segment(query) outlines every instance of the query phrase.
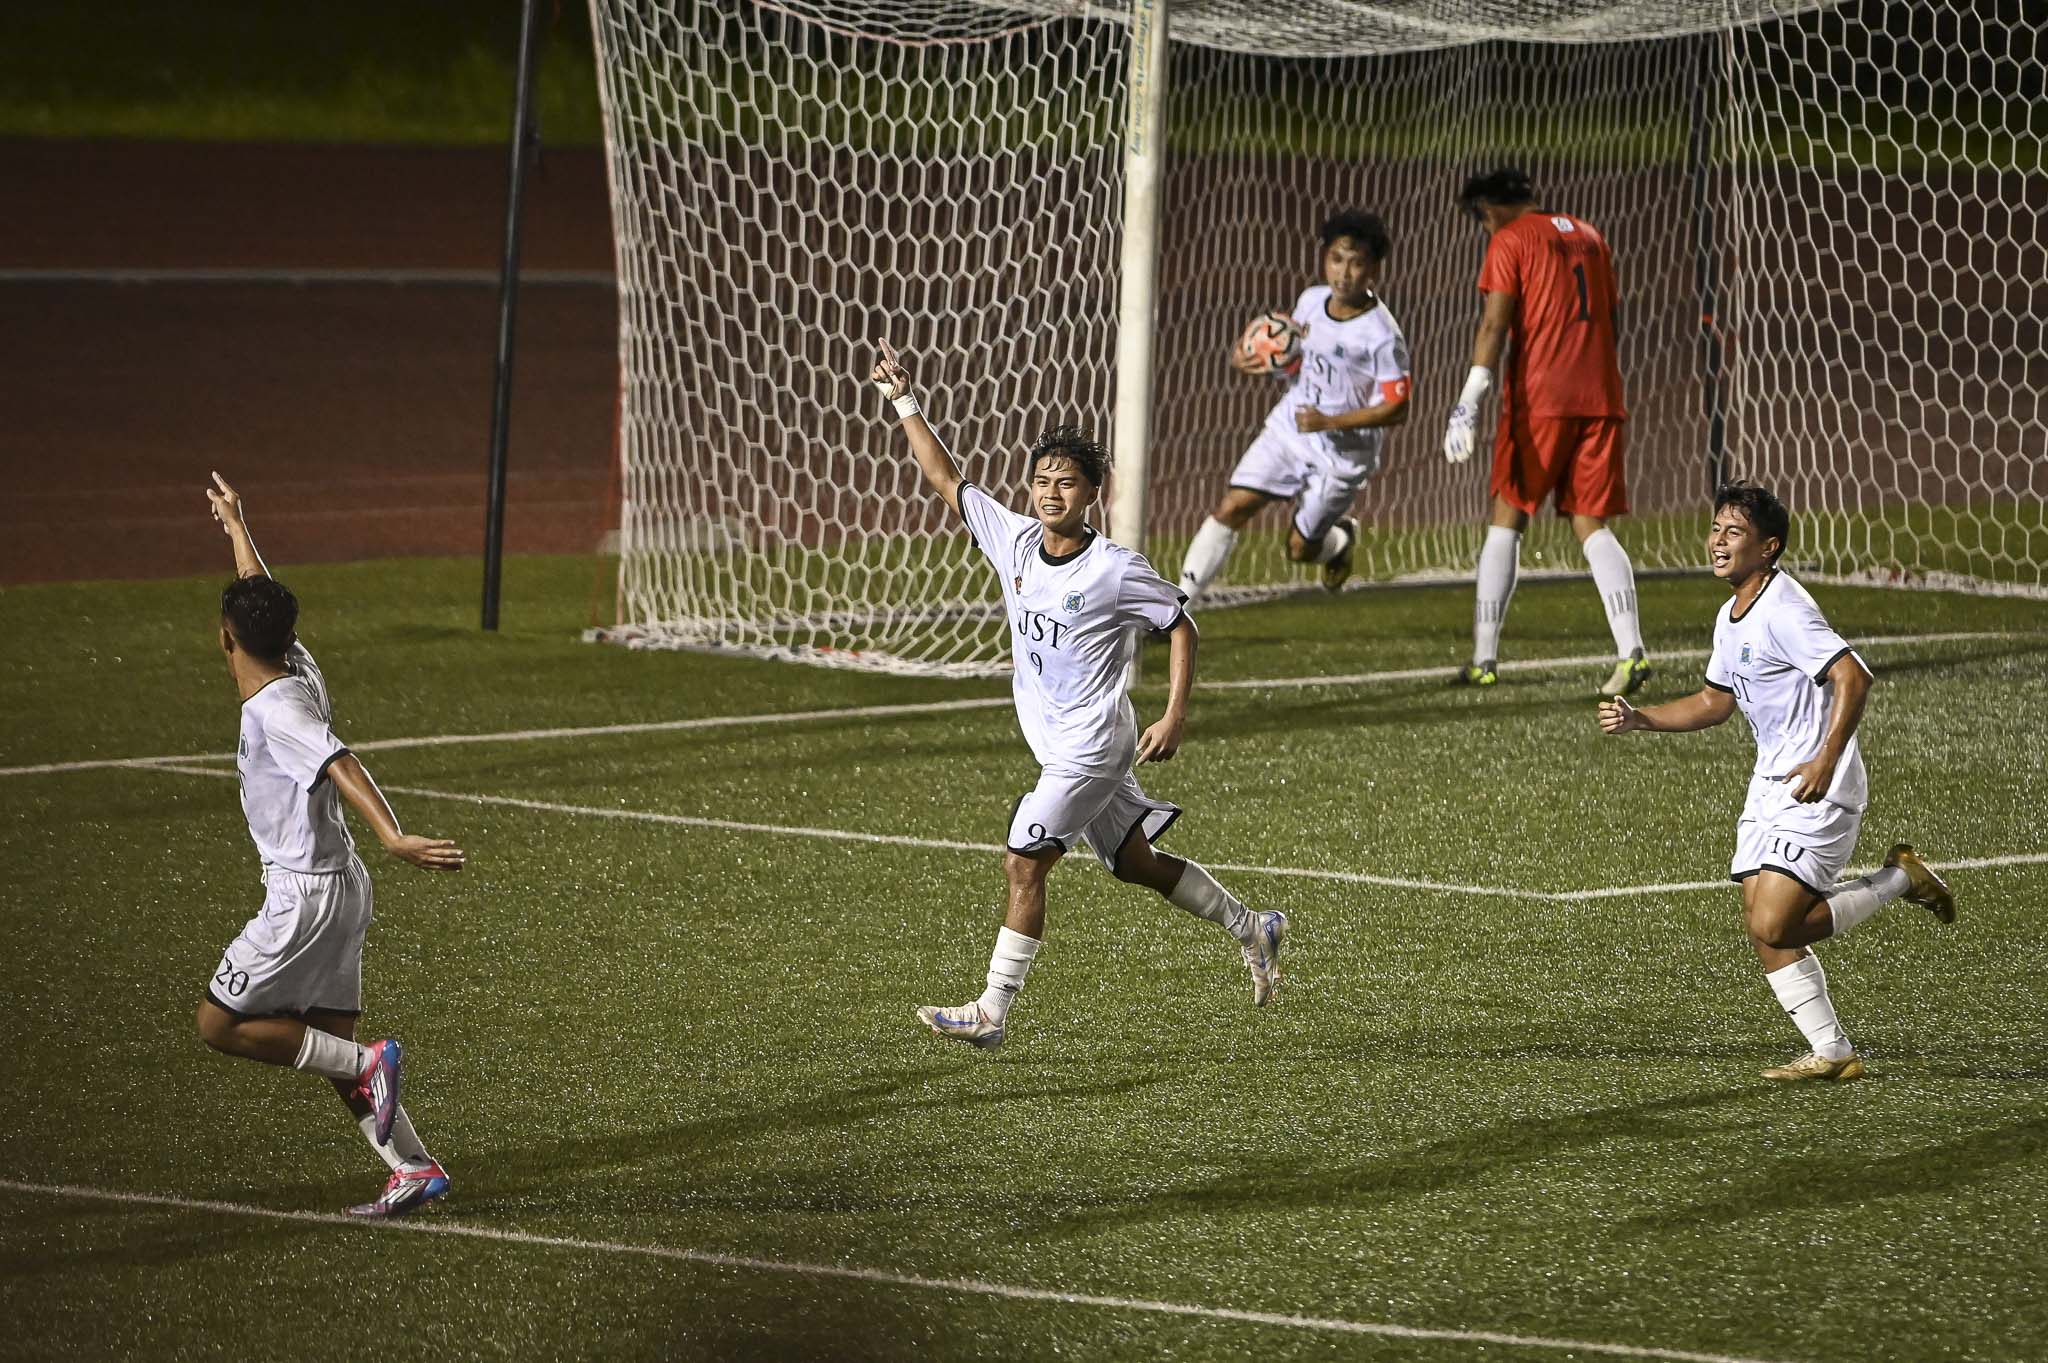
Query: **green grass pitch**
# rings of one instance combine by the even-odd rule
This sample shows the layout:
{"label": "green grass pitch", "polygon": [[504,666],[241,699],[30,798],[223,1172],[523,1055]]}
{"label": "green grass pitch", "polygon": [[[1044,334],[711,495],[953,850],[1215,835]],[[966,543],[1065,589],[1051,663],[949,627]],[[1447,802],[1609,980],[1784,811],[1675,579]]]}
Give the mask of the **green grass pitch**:
{"label": "green grass pitch", "polygon": [[[190,1014],[220,949],[259,901],[255,861],[221,760],[186,771],[105,766],[0,776],[9,1043],[0,1116],[0,1357],[171,1358],[551,1357],[1527,1360],[1608,1357],[1832,1361],[2028,1357],[2048,1338],[2048,1064],[2043,850],[2048,604],[1817,586],[1835,625],[1866,648],[1880,679],[1863,729],[1874,792],[1858,864],[1903,836],[1956,869],[1957,925],[1898,904],[1820,954],[1873,1077],[1842,1089],[1773,1088],[1756,1071],[1802,1049],[1743,946],[1730,887],[1573,898],[1575,891],[1717,880],[1754,750],[1740,722],[1706,735],[1599,738],[1591,714],[1599,666],[1513,672],[1483,695],[1416,680],[1198,690],[1184,754],[1145,780],[1188,810],[1166,845],[1215,865],[1244,897],[1294,916],[1289,989],[1262,1013],[1224,936],[1076,858],[1054,874],[1049,936],[1002,1051],[980,1055],[925,1034],[911,1009],[976,994],[1001,903],[997,857],[928,843],[992,844],[1033,768],[1007,707],[384,748],[376,740],[1002,697],[1004,683],[919,681],[582,645],[593,561],[513,560],[502,634],[476,633],[472,565],[417,562],[290,568],[339,716],[410,828],[460,838],[471,869],[433,878],[378,856],[365,1031],[407,1042],[407,1106],[456,1185],[421,1233],[324,1219],[374,1191],[382,1174],[324,1083],[207,1053]],[[217,580],[0,591],[0,767],[230,751],[235,700],[211,639]],[[1451,587],[1290,600],[1202,617],[1205,681],[1325,678],[1462,662],[1470,596]],[[1721,587],[1703,578],[1641,584],[1658,699],[1692,689]],[[1525,585],[1508,626],[1513,660],[1604,653],[1606,629],[1587,585]],[[899,836],[893,845],[710,822]],[[1156,714],[1163,665],[1153,665],[1138,708]],[[1423,891],[1326,872],[1460,886]],[[110,1201],[110,1193],[237,1205]]]}

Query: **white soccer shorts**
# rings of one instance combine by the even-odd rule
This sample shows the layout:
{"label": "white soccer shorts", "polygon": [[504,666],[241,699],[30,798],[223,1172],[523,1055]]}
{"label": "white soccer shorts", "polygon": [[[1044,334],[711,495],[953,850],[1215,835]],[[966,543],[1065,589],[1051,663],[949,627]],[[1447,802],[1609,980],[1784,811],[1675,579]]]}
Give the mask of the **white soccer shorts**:
{"label": "white soccer shorts", "polygon": [[1308,437],[1295,438],[1264,428],[1229,477],[1229,486],[1246,488],[1279,499],[1292,499],[1296,502],[1293,525],[1305,540],[1317,541],[1343,518],[1374,472],[1374,464],[1355,464],[1335,458],[1308,442]]}
{"label": "white soccer shorts", "polygon": [[1014,808],[1007,840],[1009,850],[1024,854],[1056,847],[1065,853],[1084,840],[1105,867],[1115,873],[1117,854],[1132,831],[1142,830],[1147,842],[1156,842],[1182,813],[1178,805],[1149,798],[1129,771],[1118,777],[1093,777],[1045,770],[1035,788],[1021,797]]}
{"label": "white soccer shorts", "polygon": [[348,867],[332,874],[303,874],[272,866],[264,870],[265,903],[227,948],[206,992],[217,1006],[242,1015],[298,1014],[314,1009],[348,1013],[362,1011],[361,967],[365,935],[374,913],[371,881],[360,860],[352,858]]}
{"label": "white soccer shorts", "polygon": [[1730,879],[1739,882],[1765,868],[1789,875],[1817,894],[1824,894],[1838,882],[1854,851],[1863,814],[1824,800],[1802,804],[1791,797],[1789,783],[1762,775],[1752,776],[1745,808],[1737,826],[1736,848],[1730,867]]}

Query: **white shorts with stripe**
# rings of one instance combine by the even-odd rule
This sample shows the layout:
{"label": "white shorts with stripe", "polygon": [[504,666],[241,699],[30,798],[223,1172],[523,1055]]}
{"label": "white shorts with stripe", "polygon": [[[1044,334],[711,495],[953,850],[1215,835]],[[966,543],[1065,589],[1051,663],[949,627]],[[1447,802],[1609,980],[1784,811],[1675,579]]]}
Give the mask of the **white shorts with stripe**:
{"label": "white shorts with stripe", "polygon": [[1056,847],[1065,853],[1084,840],[1106,868],[1115,873],[1118,852],[1133,830],[1142,831],[1148,842],[1156,842],[1183,812],[1173,803],[1148,798],[1132,774],[1127,772],[1120,777],[1095,777],[1044,770],[1036,787],[1018,799],[1010,824],[1007,845],[1012,852],[1029,853]]}
{"label": "white shorts with stripe", "polygon": [[347,868],[330,874],[304,874],[273,866],[264,869],[265,902],[226,949],[206,992],[221,1008],[242,1015],[298,1014],[315,1009],[349,1013],[362,1010],[362,948],[373,913],[372,883],[359,858],[352,857]]}
{"label": "white shorts with stripe", "polygon": [[1228,485],[1259,492],[1276,499],[1293,499],[1296,504],[1292,524],[1305,540],[1317,541],[1343,518],[1374,472],[1377,464],[1355,464],[1332,456],[1308,443],[1308,437],[1291,438],[1272,429],[1263,429],[1229,477]]}
{"label": "white shorts with stripe", "polygon": [[1767,868],[1795,878],[1816,894],[1824,894],[1839,880],[1855,849],[1863,813],[1823,800],[1802,804],[1791,797],[1789,783],[1763,775],[1752,776],[1744,811],[1737,825],[1736,846],[1730,869],[1730,879],[1740,882]]}

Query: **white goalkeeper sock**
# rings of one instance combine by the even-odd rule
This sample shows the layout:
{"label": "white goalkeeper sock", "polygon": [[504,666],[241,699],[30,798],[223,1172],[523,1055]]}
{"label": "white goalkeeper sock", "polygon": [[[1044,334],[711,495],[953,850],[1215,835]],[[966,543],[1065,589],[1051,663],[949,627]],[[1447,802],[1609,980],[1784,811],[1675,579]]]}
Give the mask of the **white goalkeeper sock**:
{"label": "white goalkeeper sock", "polygon": [[368,1113],[358,1117],[357,1124],[365,1139],[389,1168],[395,1171],[424,1169],[433,1162],[417,1135],[404,1108],[400,1106],[395,1113],[388,1142],[379,1145],[375,1138],[376,1114]]}
{"label": "white goalkeeper sock", "polygon": [[1490,526],[1477,562],[1477,591],[1474,620],[1474,652],[1472,661],[1480,663],[1498,661],[1499,642],[1508,606],[1516,585],[1521,532],[1502,526]]}
{"label": "white goalkeeper sock", "polygon": [[339,1081],[355,1081],[369,1062],[368,1049],[351,1040],[340,1037],[309,1025],[306,1029],[299,1053],[293,1064],[294,1068]]}
{"label": "white goalkeeper sock", "polygon": [[1000,929],[986,979],[987,987],[978,1001],[984,1017],[998,1024],[1003,1022],[1015,997],[1022,987],[1041,944],[1040,940],[1027,937],[1005,927]]}
{"label": "white goalkeeper sock", "polygon": [[1348,528],[1340,523],[1329,530],[1322,538],[1317,549],[1311,557],[1312,561],[1318,563],[1328,563],[1337,557],[1350,546],[1352,537]]}
{"label": "white goalkeeper sock", "polygon": [[1854,1050],[1840,1024],[1828,992],[1825,974],[1818,959],[1810,953],[1792,964],[1767,973],[1766,978],[1779,1002],[1806,1039],[1812,1051],[1824,1059],[1837,1060],[1853,1054]]}
{"label": "white goalkeeper sock", "polygon": [[1635,656],[1642,646],[1636,591],[1631,560],[1611,530],[1603,527],[1585,540],[1582,548],[1603,601],[1618,656],[1625,659]]}
{"label": "white goalkeeper sock", "polygon": [[1229,558],[1239,533],[1212,516],[1204,521],[1191,542],[1184,559],[1178,587],[1193,601],[1218,575]]}
{"label": "white goalkeeper sock", "polygon": [[1903,895],[1910,887],[1910,878],[1902,868],[1886,867],[1868,876],[1838,884],[1828,891],[1826,899],[1833,921],[1832,935],[1839,936],[1870,916],[1885,904]]}
{"label": "white goalkeeper sock", "polygon": [[1249,909],[1216,881],[1204,867],[1188,859],[1180,878],[1167,897],[1168,901],[1190,913],[1221,925],[1242,943],[1249,943],[1252,931],[1253,917]]}

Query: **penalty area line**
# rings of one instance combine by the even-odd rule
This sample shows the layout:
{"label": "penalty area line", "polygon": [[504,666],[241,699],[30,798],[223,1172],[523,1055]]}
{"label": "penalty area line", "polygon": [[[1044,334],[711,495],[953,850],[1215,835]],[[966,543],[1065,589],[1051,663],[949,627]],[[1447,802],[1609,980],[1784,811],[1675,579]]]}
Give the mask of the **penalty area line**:
{"label": "penalty area line", "polygon": [[[940,701],[700,717],[659,721],[388,738],[349,744],[353,751],[368,752],[487,743],[512,743],[800,723],[917,716],[1005,708],[1015,703],[1008,694]],[[1435,666],[1351,674],[1226,680],[1197,683],[1201,691],[1246,691],[1368,686],[1440,679],[1449,676],[1448,668]],[[101,769],[161,767],[167,764],[234,760],[234,753],[198,753],[121,758],[108,758],[0,767],[0,777],[54,774]],[[2008,632],[1959,632],[1870,637],[1859,646],[2043,638]],[[1536,674],[1582,667],[1613,665],[1613,656],[1604,654],[1502,662],[1500,672]],[[1707,657],[1707,649],[1686,649],[1658,654],[1654,662]]]}
{"label": "penalty area line", "polygon": [[233,1202],[0,1179],[0,1189],[27,1195],[129,1205],[329,1227],[345,1227],[364,1234],[399,1233],[449,1237],[536,1248],[681,1261],[716,1268],[865,1283],[934,1292],[1212,1320],[1317,1332],[1410,1340],[1484,1344],[1676,1363],[1766,1363],[1770,1361],[1725,1354],[1479,1330],[1434,1328],[1048,1289],[965,1278],[937,1278],[876,1268],[768,1259],[672,1246],[592,1240],[423,1219],[370,1223],[341,1214],[277,1209]]}

